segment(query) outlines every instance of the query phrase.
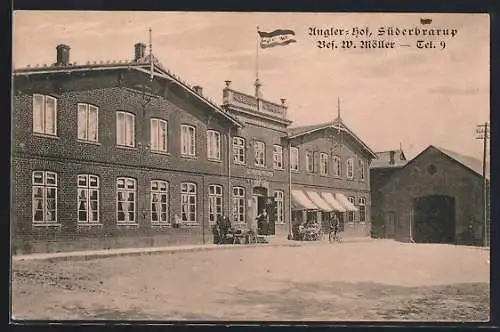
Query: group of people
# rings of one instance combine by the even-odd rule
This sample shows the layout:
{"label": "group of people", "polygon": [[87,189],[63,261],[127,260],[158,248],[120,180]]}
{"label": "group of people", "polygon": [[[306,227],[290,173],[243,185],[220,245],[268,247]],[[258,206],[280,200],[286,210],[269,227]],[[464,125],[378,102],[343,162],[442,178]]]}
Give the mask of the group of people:
{"label": "group of people", "polygon": [[217,244],[223,244],[232,226],[229,217],[219,215],[213,228],[214,238],[214,243]]}
{"label": "group of people", "polygon": [[[294,237],[297,236],[296,239],[301,240],[319,240],[321,236],[321,230],[319,224],[313,221],[309,220],[308,221],[304,221],[299,224],[296,224],[294,233]],[[336,241],[340,241],[342,233],[344,230],[343,220],[335,213],[331,213],[331,214],[324,225],[325,228],[328,233],[330,242]]]}

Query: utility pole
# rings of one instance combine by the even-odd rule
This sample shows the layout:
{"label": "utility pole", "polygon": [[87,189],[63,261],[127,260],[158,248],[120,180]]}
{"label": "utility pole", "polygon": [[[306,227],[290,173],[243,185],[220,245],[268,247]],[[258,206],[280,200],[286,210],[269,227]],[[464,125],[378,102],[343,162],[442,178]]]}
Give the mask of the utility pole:
{"label": "utility pole", "polygon": [[476,132],[478,134],[477,139],[483,139],[483,170],[482,168],[483,176],[483,214],[484,226],[483,237],[484,235],[483,244],[485,247],[489,245],[489,235],[488,228],[489,230],[488,211],[488,206],[487,183],[486,172],[487,146],[487,142],[489,138],[489,133],[488,122],[483,123],[485,124],[477,125]]}

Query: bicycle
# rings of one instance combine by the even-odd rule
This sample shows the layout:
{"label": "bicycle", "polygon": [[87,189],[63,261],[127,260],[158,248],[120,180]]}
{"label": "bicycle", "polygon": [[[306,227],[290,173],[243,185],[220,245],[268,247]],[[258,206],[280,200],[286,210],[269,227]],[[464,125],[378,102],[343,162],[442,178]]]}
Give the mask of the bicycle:
{"label": "bicycle", "polygon": [[343,239],[342,235],[340,231],[331,230],[329,233],[329,241],[330,243],[335,242],[341,243]]}

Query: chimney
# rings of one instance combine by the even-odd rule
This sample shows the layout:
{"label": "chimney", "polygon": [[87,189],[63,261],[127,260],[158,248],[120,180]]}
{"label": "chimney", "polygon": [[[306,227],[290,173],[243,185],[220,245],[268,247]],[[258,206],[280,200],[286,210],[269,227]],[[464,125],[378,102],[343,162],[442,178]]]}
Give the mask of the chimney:
{"label": "chimney", "polygon": [[202,95],[202,92],[203,88],[201,86],[197,85],[195,86],[193,86],[193,88],[197,94]]}
{"label": "chimney", "polygon": [[138,61],[140,59],[145,57],[146,45],[143,43],[136,43],[134,46],[135,50],[135,54],[134,61]]}
{"label": "chimney", "polygon": [[70,47],[68,45],[60,44],[56,47],[57,52],[56,63],[57,66],[68,66],[69,64],[70,51]]}
{"label": "chimney", "polygon": [[395,163],[395,151],[390,151],[390,159],[389,163],[390,165],[394,165]]}

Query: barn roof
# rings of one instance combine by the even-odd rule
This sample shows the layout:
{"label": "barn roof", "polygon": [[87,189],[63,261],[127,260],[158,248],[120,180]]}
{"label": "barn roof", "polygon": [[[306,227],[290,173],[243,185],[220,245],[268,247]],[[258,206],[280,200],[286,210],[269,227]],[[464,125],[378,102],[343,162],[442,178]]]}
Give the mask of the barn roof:
{"label": "barn roof", "polygon": [[[443,153],[457,162],[468,168],[482,177],[483,175],[483,165],[482,161],[476,158],[458,153],[450,150],[435,146],[429,146],[433,147]],[[489,179],[489,166],[487,162],[486,167],[486,178]]]}

